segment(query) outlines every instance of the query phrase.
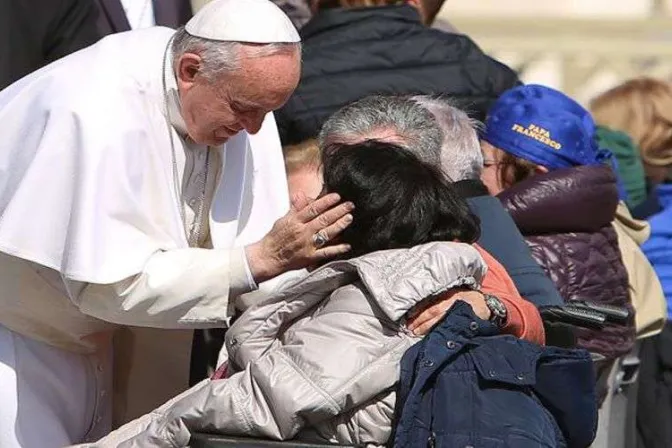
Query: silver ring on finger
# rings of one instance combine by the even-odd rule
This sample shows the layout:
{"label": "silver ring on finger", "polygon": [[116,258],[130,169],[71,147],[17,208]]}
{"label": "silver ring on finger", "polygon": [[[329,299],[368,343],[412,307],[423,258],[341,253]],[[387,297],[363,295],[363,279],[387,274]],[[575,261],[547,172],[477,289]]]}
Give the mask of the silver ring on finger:
{"label": "silver ring on finger", "polygon": [[320,231],[313,235],[313,242],[315,247],[318,248],[325,246],[329,239],[328,238],[323,231]]}

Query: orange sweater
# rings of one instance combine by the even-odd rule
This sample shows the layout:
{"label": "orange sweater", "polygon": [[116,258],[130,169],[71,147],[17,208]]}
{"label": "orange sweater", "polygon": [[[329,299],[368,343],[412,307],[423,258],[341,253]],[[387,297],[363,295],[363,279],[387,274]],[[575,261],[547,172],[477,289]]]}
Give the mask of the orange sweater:
{"label": "orange sweater", "polygon": [[485,261],[488,269],[481,288],[483,292],[497,296],[506,305],[508,317],[504,332],[535,343],[545,344],[545,335],[542,321],[536,306],[521,297],[512,280],[502,265],[491,255],[478,245],[474,245]]}

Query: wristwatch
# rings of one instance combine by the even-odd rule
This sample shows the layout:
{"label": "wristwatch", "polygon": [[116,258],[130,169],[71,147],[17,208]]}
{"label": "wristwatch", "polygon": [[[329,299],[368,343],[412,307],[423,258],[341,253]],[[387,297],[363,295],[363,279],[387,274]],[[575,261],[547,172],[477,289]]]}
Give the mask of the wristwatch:
{"label": "wristwatch", "polygon": [[506,307],[502,301],[497,297],[491,294],[483,293],[485,300],[486,305],[490,311],[491,315],[489,320],[499,328],[503,328],[506,324],[508,315]]}

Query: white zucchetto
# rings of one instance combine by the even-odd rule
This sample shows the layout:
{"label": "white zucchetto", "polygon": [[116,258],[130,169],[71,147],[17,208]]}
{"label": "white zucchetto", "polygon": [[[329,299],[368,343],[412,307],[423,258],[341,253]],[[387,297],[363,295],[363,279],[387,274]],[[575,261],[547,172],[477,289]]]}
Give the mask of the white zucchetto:
{"label": "white zucchetto", "polygon": [[210,40],[264,44],[273,43],[295,43],[300,42],[299,34],[290,20],[281,9],[269,0],[212,0],[207,4],[186,24],[185,29],[190,35]]}

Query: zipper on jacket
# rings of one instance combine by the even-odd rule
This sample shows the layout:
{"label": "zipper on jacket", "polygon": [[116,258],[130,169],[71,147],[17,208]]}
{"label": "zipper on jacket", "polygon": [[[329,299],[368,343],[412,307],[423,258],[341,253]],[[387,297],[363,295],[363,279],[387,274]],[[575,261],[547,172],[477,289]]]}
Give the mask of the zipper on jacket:
{"label": "zipper on jacket", "polygon": [[428,448],[435,448],[436,446],[436,434],[432,431],[429,437],[428,438]]}

